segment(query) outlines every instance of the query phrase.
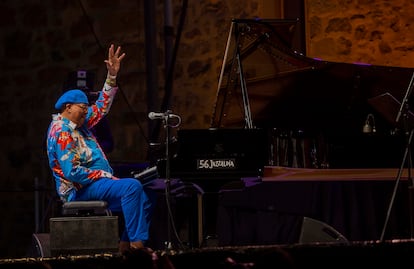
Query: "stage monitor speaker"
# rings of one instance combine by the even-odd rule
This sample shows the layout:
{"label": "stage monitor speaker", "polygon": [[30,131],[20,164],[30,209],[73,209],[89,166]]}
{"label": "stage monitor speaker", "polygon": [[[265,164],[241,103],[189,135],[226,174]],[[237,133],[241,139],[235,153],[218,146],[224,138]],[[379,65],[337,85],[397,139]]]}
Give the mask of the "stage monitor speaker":
{"label": "stage monitor speaker", "polygon": [[340,233],[332,227],[325,223],[308,217],[304,217],[300,234],[299,243],[306,243],[329,242],[333,242],[348,243],[349,241]]}
{"label": "stage monitor speaker", "polygon": [[118,250],[119,233],[118,226],[118,216],[89,216],[87,217],[59,217],[50,219],[50,250],[52,256],[64,255],[95,254],[109,252],[117,252]]}
{"label": "stage monitor speaker", "polygon": [[35,233],[32,238],[33,240],[33,256],[38,257],[49,257],[51,256],[50,249],[50,234],[48,233]]}

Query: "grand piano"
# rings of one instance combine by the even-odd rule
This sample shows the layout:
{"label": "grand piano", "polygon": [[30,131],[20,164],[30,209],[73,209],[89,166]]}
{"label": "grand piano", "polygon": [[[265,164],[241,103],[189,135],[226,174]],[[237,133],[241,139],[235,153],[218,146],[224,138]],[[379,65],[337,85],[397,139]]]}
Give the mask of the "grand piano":
{"label": "grand piano", "polygon": [[[218,236],[222,245],[289,243],[298,242],[298,234],[304,231],[303,216],[312,217],[333,226],[350,240],[377,240],[385,234],[385,238],[406,238],[413,235],[413,228],[408,224],[412,218],[412,206],[407,197],[410,180],[397,181],[397,171],[401,166],[408,167],[408,160],[403,158],[407,148],[408,134],[413,128],[413,113],[409,110],[412,103],[411,93],[414,68],[379,66],[361,63],[330,62],[305,56],[294,47],[298,20],[252,20],[236,19],[232,21],[218,84],[215,104],[212,113],[211,128],[261,129],[266,130],[268,155],[266,169],[280,171],[280,167],[287,167],[309,172],[316,178],[321,175],[316,171],[325,170],[331,180],[311,180],[288,173],[292,177],[285,180],[281,177],[272,178],[265,170],[263,183],[239,191],[222,193],[219,200],[218,217]],[[393,176],[379,177],[366,177],[362,180],[357,179],[375,169],[380,174],[393,168]],[[390,203],[393,187],[396,195],[394,202]],[[387,227],[385,221],[387,209],[390,219]],[[313,234],[321,233],[326,226],[318,230],[312,230]],[[348,175],[347,179],[339,175],[338,170]]]}

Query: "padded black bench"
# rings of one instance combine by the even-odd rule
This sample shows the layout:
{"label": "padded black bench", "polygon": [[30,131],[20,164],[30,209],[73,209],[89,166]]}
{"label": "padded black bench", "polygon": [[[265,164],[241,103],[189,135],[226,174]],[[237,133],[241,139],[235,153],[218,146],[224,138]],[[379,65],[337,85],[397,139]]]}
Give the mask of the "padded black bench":
{"label": "padded black bench", "polygon": [[103,215],[108,216],[112,216],[112,213],[110,209],[108,209],[108,205],[106,201],[97,200],[95,201],[72,201],[63,203],[62,208],[62,215],[65,216],[101,216]]}

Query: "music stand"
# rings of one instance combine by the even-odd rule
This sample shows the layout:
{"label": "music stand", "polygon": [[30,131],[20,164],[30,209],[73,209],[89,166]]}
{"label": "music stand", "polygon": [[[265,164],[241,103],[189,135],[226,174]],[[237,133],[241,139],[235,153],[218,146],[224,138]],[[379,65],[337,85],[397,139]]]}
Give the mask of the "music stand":
{"label": "music stand", "polygon": [[[402,105],[393,95],[388,92],[379,95],[368,99],[368,103],[380,114],[384,117],[386,121],[394,127],[402,129],[406,128],[411,129],[414,127],[414,113],[410,111],[407,111],[406,122],[402,121],[396,121],[396,116],[397,116]],[[405,123],[408,126],[404,126]]]}
{"label": "music stand", "polygon": [[[408,163],[408,175],[409,205],[410,227],[411,238],[413,238],[414,228],[413,204],[414,200],[414,186],[413,182],[410,182],[411,178],[411,154],[410,150],[414,127],[414,114],[408,109],[407,100],[400,102],[393,96],[387,92],[372,98],[368,99],[368,103],[374,107],[391,125],[406,131],[407,137],[406,147],[404,153],[403,159],[397,175],[394,188],[388,209],[384,225],[381,234],[380,241],[383,241],[386,229],[400,180],[406,163]],[[399,120],[400,115],[403,115],[403,121]],[[408,162],[406,161],[408,156]]]}

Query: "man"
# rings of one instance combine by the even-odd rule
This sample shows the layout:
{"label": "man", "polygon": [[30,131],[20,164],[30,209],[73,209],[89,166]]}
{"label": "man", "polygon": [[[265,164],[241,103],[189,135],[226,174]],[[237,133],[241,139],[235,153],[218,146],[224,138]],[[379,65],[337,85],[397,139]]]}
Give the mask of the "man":
{"label": "man", "polygon": [[140,182],[133,178],[118,178],[113,175],[113,171],[104,152],[91,131],[92,127],[96,125],[109,111],[117,90],[116,79],[121,63],[125,56],[120,47],[115,50],[115,45],[111,45],[108,52],[108,58],[105,62],[108,71],[106,80],[97,100],[90,107],[86,94],[77,88],[63,93],[56,103],[55,108],[61,112],[53,115],[47,134],[47,152],[50,166],[55,180],[57,192],[63,202],[68,201],[103,200],[108,202],[109,209],[113,212],[122,212],[125,223],[125,228],[120,240],[120,251],[123,252],[132,249],[144,248],[144,244],[149,238],[149,227],[152,205]]}

